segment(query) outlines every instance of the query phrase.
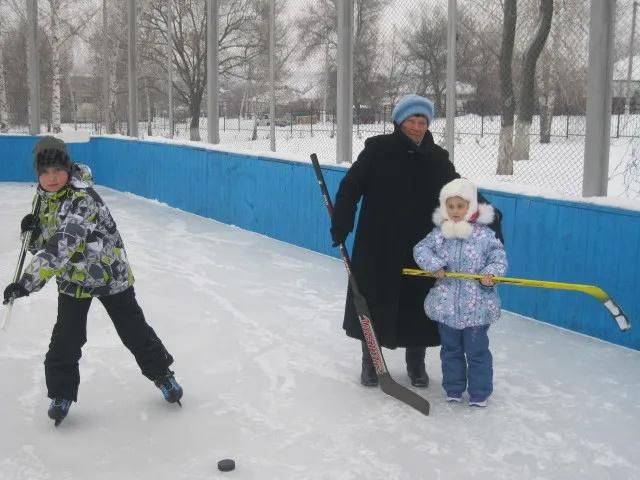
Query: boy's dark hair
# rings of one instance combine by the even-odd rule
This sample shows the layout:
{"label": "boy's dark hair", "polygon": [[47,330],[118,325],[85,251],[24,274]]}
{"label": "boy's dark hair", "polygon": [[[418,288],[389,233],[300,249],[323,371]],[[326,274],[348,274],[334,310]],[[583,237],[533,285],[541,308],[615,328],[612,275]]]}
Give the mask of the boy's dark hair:
{"label": "boy's dark hair", "polygon": [[61,140],[51,136],[43,136],[36,144],[34,148],[34,169],[40,176],[48,167],[58,167],[70,174],[73,164],[69,156],[66,144]]}

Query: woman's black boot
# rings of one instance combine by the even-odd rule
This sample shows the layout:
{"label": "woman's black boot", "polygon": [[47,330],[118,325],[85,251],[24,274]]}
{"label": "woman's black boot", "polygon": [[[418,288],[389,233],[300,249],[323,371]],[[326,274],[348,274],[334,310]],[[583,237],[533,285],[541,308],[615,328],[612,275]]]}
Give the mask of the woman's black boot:
{"label": "woman's black boot", "polygon": [[426,371],[425,364],[425,359],[426,347],[406,347],[406,357],[407,373],[410,378],[412,386],[420,388],[426,388],[429,383],[429,377]]}

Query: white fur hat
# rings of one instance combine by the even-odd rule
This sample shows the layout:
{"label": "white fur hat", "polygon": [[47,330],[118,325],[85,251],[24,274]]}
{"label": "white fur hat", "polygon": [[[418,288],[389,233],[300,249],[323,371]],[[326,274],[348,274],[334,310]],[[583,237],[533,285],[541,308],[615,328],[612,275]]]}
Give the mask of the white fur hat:
{"label": "white fur hat", "polygon": [[[472,223],[490,224],[494,218],[494,210],[492,206],[488,204],[478,204],[477,197],[477,189],[473,183],[468,180],[460,178],[452,181],[445,185],[442,189],[439,196],[440,206],[435,210],[432,218],[435,225],[441,228],[443,235],[447,238],[460,238],[465,239],[469,237],[473,230]],[[459,197],[469,201],[469,208],[463,220],[459,222],[450,221],[446,207],[446,200],[452,197]]]}
{"label": "white fur hat", "polygon": [[443,216],[448,217],[445,204],[447,199],[453,197],[460,197],[469,202],[469,208],[463,220],[468,220],[478,211],[477,192],[477,187],[467,179],[459,178],[453,180],[442,187],[439,197],[439,200]]}

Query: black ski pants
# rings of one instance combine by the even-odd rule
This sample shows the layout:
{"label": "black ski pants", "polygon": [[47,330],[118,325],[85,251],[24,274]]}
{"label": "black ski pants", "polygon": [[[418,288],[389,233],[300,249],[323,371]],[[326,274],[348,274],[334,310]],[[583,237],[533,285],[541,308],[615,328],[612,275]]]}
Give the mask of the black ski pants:
{"label": "black ski pants", "polygon": [[[57,322],[54,326],[48,351],[45,358],[45,375],[49,398],[63,398],[76,401],[80,379],[78,363],[81,357],[81,350],[86,341],[87,316],[93,298],[80,299],[59,293]],[[112,295],[97,297],[105,308],[112,321],[121,340],[134,356],[144,376],[152,381],[167,373],[169,366],[173,363],[173,359],[153,330],[147,323],[142,310],[136,301],[134,288],[130,287],[125,291]]]}

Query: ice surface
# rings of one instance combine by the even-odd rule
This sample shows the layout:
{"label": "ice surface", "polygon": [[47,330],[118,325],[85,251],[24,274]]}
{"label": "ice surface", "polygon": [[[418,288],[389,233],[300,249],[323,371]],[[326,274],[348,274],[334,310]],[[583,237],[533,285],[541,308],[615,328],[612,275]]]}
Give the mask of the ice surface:
{"label": "ice surface", "polygon": [[[447,403],[439,385],[441,378],[438,349],[428,349],[427,367],[432,385],[422,393],[432,402],[432,416],[426,417],[377,390],[359,386],[360,345],[344,336],[341,326],[346,279],[341,261],[124,193],[99,188],[120,227],[137,280],[136,292],[147,318],[174,356],[176,376],[185,389],[184,408],[166,404],[155,387],[141,375],[130,353],[122,346],[99,301],[89,313],[88,341],[82,353],[79,401],[58,429],[46,416],[47,403],[42,364],[57,311],[55,284],[15,303],[10,327],[0,338],[0,480],[169,479],[421,479],[640,479],[640,353],[507,313],[491,331],[496,390],[485,410]],[[29,211],[33,185],[0,182],[0,281],[10,282],[19,248],[19,220]],[[402,350],[384,351],[390,371],[401,384],[408,385]],[[217,471],[217,460],[233,457],[237,470],[227,473]]]}

